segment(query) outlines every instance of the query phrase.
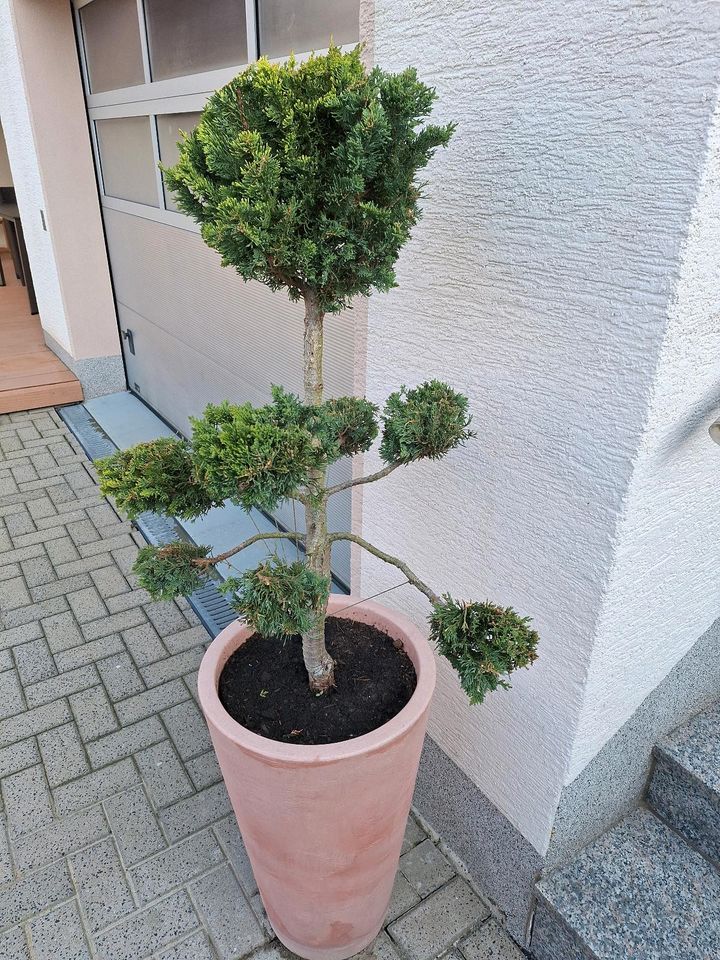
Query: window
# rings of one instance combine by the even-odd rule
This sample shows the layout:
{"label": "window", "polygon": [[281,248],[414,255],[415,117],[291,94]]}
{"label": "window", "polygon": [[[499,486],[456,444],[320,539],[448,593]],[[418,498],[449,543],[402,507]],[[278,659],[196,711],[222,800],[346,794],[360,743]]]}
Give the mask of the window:
{"label": "window", "polygon": [[[156,118],[161,162],[166,166],[172,166],[177,162],[179,154],[177,144],[180,139],[180,130],[190,134],[200,120],[201,112],[158,115]],[[166,210],[179,211],[171,195],[164,187],[165,203]]]}
{"label": "window", "polygon": [[80,16],[91,92],[96,93],[141,84],[145,81],[141,48],[141,41],[136,0],[95,0],[80,9]]}
{"label": "window", "polygon": [[359,38],[359,0],[270,0],[258,0],[260,35],[260,53],[271,58],[287,57],[291,52],[297,53],[328,48],[331,38],[338,45],[357,43]]}
{"label": "window", "polygon": [[212,0],[206,3],[195,0],[145,0],[145,5],[152,79],[159,80],[200,73],[224,67],[247,63],[248,59],[245,4],[239,0]]}
{"label": "window", "polygon": [[159,206],[157,176],[151,134],[150,118],[146,116],[97,120],[96,125],[103,182],[105,194],[117,198],[157,207]]}

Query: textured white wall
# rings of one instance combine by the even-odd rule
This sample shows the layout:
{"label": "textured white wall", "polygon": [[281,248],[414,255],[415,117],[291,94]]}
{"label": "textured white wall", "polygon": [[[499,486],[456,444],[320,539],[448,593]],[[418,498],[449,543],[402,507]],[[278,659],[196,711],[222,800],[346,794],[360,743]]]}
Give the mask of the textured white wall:
{"label": "textured white wall", "polygon": [[714,498],[720,466],[720,451],[708,438],[707,427],[720,410],[720,105],[715,113],[701,187],[684,248],[680,278],[671,301],[668,327],[660,358],[647,426],[634,471],[618,536],[615,562],[599,620],[568,781],[574,778],[720,614],[720,597],[715,585],[720,527],[720,516]]}
{"label": "textured white wall", "polygon": [[46,206],[27,101],[21,63],[19,56],[14,21],[9,0],[0,0],[0,113],[8,152],[12,165],[14,183],[42,325],[63,348],[73,353],[50,233],[43,229],[40,212]]}
{"label": "textured white wall", "polygon": [[[431,729],[433,737],[540,852],[545,851],[560,789],[566,780],[596,628],[617,545],[618,526],[645,423],[672,293],[678,281],[681,247],[697,192],[716,79],[719,5],[710,0],[578,3],[570,16],[565,0],[491,0],[481,5],[465,0],[430,5],[417,0],[375,0],[374,54],[377,64],[396,70],[412,64],[439,90],[436,118],[459,120],[458,134],[430,166],[425,216],[400,260],[398,291],[369,301],[367,394],[381,402],[392,386],[438,375],[469,394],[479,438],[444,462],[411,468],[364,490],[363,529],[367,538],[404,556],[436,589],[467,598],[491,598],[532,615],[542,638],[539,662],[480,708],[469,709],[452,672],[442,667]],[[393,571],[364,558],[360,589],[368,595],[400,581]],[[427,614],[425,601],[406,588],[390,596],[419,620]]]}
{"label": "textured white wall", "polygon": [[13,185],[12,174],[10,168],[4,136],[1,123],[0,125],[0,187],[10,187]]}

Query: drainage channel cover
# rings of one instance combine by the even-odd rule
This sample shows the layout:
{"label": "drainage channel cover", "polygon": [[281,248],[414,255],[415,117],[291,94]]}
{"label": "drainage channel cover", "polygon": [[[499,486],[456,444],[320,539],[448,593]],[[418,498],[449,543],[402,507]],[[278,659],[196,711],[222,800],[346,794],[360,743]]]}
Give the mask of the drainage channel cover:
{"label": "drainage channel cover", "polygon": [[[57,413],[66,424],[92,461],[113,454],[118,448],[82,403],[56,408]],[[237,614],[218,588],[220,578],[217,574],[214,579],[209,579],[205,585],[187,598],[208,632],[214,637],[237,618]],[[134,523],[148,542],[154,546],[179,540],[195,542],[176,520],[151,512],[147,512],[138,516]]]}

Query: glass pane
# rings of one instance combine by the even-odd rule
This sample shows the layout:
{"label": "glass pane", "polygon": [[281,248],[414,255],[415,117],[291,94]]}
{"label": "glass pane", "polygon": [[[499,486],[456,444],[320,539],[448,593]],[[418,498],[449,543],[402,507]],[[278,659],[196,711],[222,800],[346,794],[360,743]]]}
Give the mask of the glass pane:
{"label": "glass pane", "polygon": [[150,117],[129,117],[96,121],[96,126],[105,195],[158,207],[156,171],[151,136]]}
{"label": "glass pane", "polygon": [[[190,133],[198,123],[201,116],[200,112],[157,115],[157,124],[161,162],[166,166],[172,166],[177,162],[179,153],[177,144],[180,139],[180,131]],[[179,211],[171,194],[164,187],[165,199],[165,205],[168,210]]]}
{"label": "glass pane", "polygon": [[260,53],[271,58],[285,57],[292,52],[299,53],[328,48],[331,37],[337,45],[358,43],[359,37],[359,10],[360,0],[259,0]]}
{"label": "glass pane", "polygon": [[153,81],[198,73],[224,67],[245,64],[247,60],[245,5],[241,0],[207,0],[203,3],[196,0],[146,0],[145,7],[150,53],[151,70]]}
{"label": "glass pane", "polygon": [[80,13],[91,92],[96,93],[144,83],[144,79],[137,5],[136,0],[95,0],[80,9]]}

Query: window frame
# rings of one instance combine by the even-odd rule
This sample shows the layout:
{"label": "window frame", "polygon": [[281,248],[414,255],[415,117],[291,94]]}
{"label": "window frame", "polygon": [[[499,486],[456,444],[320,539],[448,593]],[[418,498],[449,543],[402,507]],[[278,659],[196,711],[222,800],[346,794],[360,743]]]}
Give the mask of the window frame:
{"label": "window frame", "polygon": [[[223,86],[258,59],[258,18],[256,0],[245,0],[248,56],[248,62],[211,71],[155,81],[151,80],[148,37],[143,0],[136,0],[140,27],[140,39],[145,83],[92,95],[90,84],[80,10],[94,0],[73,0],[73,10],[81,70],[101,206],[106,208],[168,225],[199,234],[199,226],[186,215],[166,209],[162,175],[159,169],[160,152],[157,117],[166,114],[200,112],[214,91]],[[149,116],[156,177],[158,207],[109,196],[105,191],[99,144],[95,121],[135,116]],[[311,51],[295,54],[296,61],[302,62],[312,56]],[[272,63],[285,63],[289,57],[271,58]],[[346,51],[354,49],[352,44],[340,48]],[[315,51],[325,54],[326,49]]]}

